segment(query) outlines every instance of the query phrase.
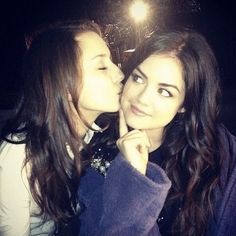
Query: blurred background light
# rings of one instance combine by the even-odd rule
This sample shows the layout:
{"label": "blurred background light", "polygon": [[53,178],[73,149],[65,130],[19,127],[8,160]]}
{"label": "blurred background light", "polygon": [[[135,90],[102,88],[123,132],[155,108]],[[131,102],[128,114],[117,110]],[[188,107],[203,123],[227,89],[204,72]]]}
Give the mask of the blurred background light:
{"label": "blurred background light", "polygon": [[148,4],[147,4],[144,2],[140,0],[137,0],[133,2],[130,7],[130,13],[131,17],[136,21],[134,22],[141,22],[145,20],[147,16],[148,12]]}

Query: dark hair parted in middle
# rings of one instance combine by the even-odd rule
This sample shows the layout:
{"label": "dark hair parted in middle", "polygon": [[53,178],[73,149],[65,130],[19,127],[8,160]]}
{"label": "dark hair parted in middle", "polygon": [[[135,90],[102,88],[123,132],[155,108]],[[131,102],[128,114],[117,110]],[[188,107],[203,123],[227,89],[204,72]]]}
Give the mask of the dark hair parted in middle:
{"label": "dark hair parted in middle", "polygon": [[209,214],[213,214],[212,207],[214,198],[213,194],[213,190],[219,182],[220,173],[219,168],[221,161],[220,144],[217,138],[217,118],[219,111],[220,88],[219,83],[219,71],[216,59],[212,50],[204,37],[200,33],[185,29],[183,30],[173,30],[169,31],[165,30],[154,33],[140,46],[135,51],[126,64],[124,71],[127,79],[135,68],[151,55],[169,55],[177,59],[181,63],[185,88],[185,96],[183,104],[185,112],[181,113],[177,113],[173,120],[165,127],[161,148],[164,159],[164,168],[168,176],[172,182],[172,187],[168,195],[165,207],[172,204],[175,201],[179,201],[180,210],[178,211],[177,216],[173,216],[174,223],[172,231],[180,235],[203,235],[206,229]]}

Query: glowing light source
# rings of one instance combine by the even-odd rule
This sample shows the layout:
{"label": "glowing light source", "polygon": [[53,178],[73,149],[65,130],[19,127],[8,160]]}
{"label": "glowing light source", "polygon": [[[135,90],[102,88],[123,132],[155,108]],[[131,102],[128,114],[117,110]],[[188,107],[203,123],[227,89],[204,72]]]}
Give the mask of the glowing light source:
{"label": "glowing light source", "polygon": [[141,0],[138,0],[134,2],[130,7],[130,14],[134,19],[136,22],[140,22],[144,20],[147,16],[148,10],[148,5]]}

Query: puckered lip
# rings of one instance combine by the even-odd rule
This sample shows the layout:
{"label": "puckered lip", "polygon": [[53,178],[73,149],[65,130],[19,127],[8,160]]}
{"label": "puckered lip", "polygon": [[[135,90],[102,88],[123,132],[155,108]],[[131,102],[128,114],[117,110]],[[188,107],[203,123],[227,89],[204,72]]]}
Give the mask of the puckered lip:
{"label": "puckered lip", "polygon": [[130,107],[131,110],[135,115],[140,116],[152,116],[150,114],[145,111],[144,111],[136,106],[136,105],[131,104]]}

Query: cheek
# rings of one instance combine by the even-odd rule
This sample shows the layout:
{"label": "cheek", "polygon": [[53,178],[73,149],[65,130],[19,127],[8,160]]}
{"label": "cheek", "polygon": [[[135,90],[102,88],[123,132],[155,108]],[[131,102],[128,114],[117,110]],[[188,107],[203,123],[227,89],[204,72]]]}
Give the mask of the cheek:
{"label": "cheek", "polygon": [[95,104],[99,103],[103,96],[104,96],[104,92],[103,88],[99,87],[101,86],[95,82],[95,84],[90,81],[91,82],[90,84],[88,80],[87,83],[84,83],[82,88],[80,92],[79,102],[81,106],[87,107],[85,106],[91,106],[91,104]]}
{"label": "cheek", "polygon": [[178,112],[178,108],[172,104],[162,104],[164,105],[155,106],[155,115],[156,119],[163,123],[165,125],[166,125],[171,122],[177,113]]}
{"label": "cheek", "polygon": [[124,108],[125,108],[126,105],[129,98],[129,93],[126,93],[124,90],[123,92],[120,99],[121,107]]}
{"label": "cheek", "polygon": [[94,84],[94,90],[98,90],[99,89],[101,93],[105,94],[114,93],[114,92],[117,88],[117,84],[113,83],[112,79],[108,76],[103,76],[105,77],[99,77],[95,78],[96,82]]}
{"label": "cheek", "polygon": [[130,85],[129,87],[129,82],[128,82],[124,85],[123,90],[121,97],[121,102],[125,101],[124,102],[131,98],[135,93],[135,89],[134,91]]}
{"label": "cheek", "polygon": [[88,77],[84,80],[87,80],[84,82],[83,89],[84,91],[81,92],[88,93],[95,95],[98,94],[102,94],[110,91],[110,83],[109,81],[104,79],[97,76],[98,77],[92,76],[94,77]]}

